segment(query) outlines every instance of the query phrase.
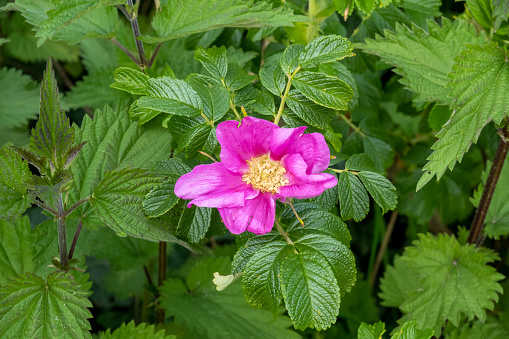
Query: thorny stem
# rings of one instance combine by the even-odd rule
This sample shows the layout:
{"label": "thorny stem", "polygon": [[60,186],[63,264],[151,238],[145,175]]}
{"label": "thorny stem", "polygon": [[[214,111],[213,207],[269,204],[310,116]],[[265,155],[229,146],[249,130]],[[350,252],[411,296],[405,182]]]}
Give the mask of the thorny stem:
{"label": "thorny stem", "polygon": [[481,197],[479,205],[475,213],[467,242],[479,246],[481,245],[484,239],[481,235],[483,230],[486,216],[498,181],[506,158],[509,150],[509,120],[505,123],[504,127],[499,129],[500,139],[496,153]]}
{"label": "thorny stem", "polygon": [[73,256],[75,247],[81,230],[82,228],[82,222],[81,218],[80,218],[78,226],[74,236],[73,241],[70,248],[68,257],[70,261],[71,260]]}
{"label": "thorny stem", "polygon": [[385,232],[383,240],[378,252],[377,257],[369,278],[369,283],[371,287],[373,287],[382,260],[387,247],[395,225],[397,219],[398,213],[397,211],[393,211],[390,218],[386,232]]}
{"label": "thorny stem", "polygon": [[288,81],[284,92],[281,98],[281,102],[279,107],[278,112],[274,120],[274,124],[278,125],[280,119],[285,105],[285,101],[289,91],[291,87],[291,83],[293,78],[295,75],[300,69],[300,67],[297,67],[294,72],[290,74],[289,72],[288,77]]}
{"label": "thorny stem", "polygon": [[133,1],[131,0],[127,0],[127,5],[130,6],[130,7],[133,12],[131,16],[131,25],[138,53],[139,54],[140,66],[143,70],[146,66],[145,53],[142,41],[137,38],[139,38],[141,34],[140,33],[139,27],[137,19],[137,13],[132,9],[134,8]]}
{"label": "thorny stem", "polygon": [[57,203],[58,214],[57,219],[58,237],[59,243],[60,263],[64,269],[69,263],[67,248],[66,235],[66,223],[64,213],[64,209],[62,195],[61,193],[58,194]]}
{"label": "thorny stem", "polygon": [[361,131],[359,127],[352,123],[351,119],[347,118],[344,114],[340,114],[339,117],[347,123],[355,132],[360,134],[363,137],[367,136]]}
{"label": "thorny stem", "polygon": [[286,241],[287,243],[293,246],[294,244],[294,242],[290,239],[288,235],[283,229],[277,220],[275,221],[276,227],[278,231],[283,237]]}
{"label": "thorny stem", "polygon": [[[167,257],[167,243],[160,241],[159,244],[159,265],[158,269],[159,273],[158,278],[158,286],[162,286],[166,279]],[[164,324],[165,316],[165,309],[158,307],[157,310],[157,315],[156,324]],[[156,294],[156,298],[160,297]]]}

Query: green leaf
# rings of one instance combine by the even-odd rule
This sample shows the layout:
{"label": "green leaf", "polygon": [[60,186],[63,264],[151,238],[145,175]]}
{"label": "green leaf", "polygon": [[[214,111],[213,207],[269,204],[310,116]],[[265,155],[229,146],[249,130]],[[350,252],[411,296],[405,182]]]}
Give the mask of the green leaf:
{"label": "green leaf", "polygon": [[296,90],[291,90],[286,98],[286,102],[292,111],[300,118],[310,125],[319,128],[324,129],[328,129],[331,117],[336,115],[335,111],[325,107],[316,104],[312,101],[306,98],[303,94]]}
{"label": "green leaf", "polygon": [[102,339],[123,339],[127,338],[148,339],[173,339],[177,338],[173,335],[166,335],[164,330],[155,331],[155,325],[149,325],[146,323],[142,323],[137,326],[133,320],[127,324],[124,323],[118,328],[115,331],[111,332],[111,329],[107,329],[100,337]]}
{"label": "green leaf", "polygon": [[31,204],[34,198],[27,190],[32,188],[32,175],[28,167],[28,163],[21,158],[14,150],[3,145],[0,149],[0,217],[6,219],[13,219],[23,213]]}
{"label": "green leaf", "polygon": [[478,37],[474,27],[463,20],[457,18],[453,23],[444,17],[441,26],[432,21],[428,21],[428,32],[412,24],[412,29],[400,25],[396,25],[395,33],[390,31],[385,31],[385,39],[378,36],[376,40],[366,39],[364,46],[360,46],[363,51],[380,56],[386,62],[397,67],[395,72],[404,77],[400,81],[409,89],[417,94],[416,101],[437,101],[442,104],[449,104],[453,101],[448,96],[450,89],[445,87],[449,81],[447,77],[454,63],[454,58],[463,50],[467,48],[466,43],[477,43],[482,44],[486,39],[482,33]]}
{"label": "green leaf", "polygon": [[181,215],[177,228],[177,234],[181,237],[187,240],[192,243],[196,243],[200,241],[206,234],[210,226],[212,209],[205,207],[198,207],[194,205],[189,208],[184,209],[183,213]]}
{"label": "green leaf", "polygon": [[211,2],[206,0],[194,0],[183,2],[175,0],[169,0],[166,5],[161,7],[157,12],[151,24],[159,37],[144,36],[141,40],[151,43],[155,43],[177,38],[214,29],[225,27],[239,27],[246,28],[272,26],[292,26],[292,22],[300,19],[297,17],[293,16],[292,12],[281,9],[272,9],[272,5],[264,2],[259,2],[253,5],[253,0],[246,1],[240,0],[223,0]]}
{"label": "green leaf", "polygon": [[392,183],[388,179],[381,175],[377,173],[368,171],[362,171],[358,173],[358,176],[370,194],[377,203],[382,209],[382,213],[385,213],[390,210],[394,210],[397,205],[397,198],[396,189]]}
{"label": "green leaf", "polygon": [[286,86],[286,78],[284,72],[279,64],[271,64],[265,66],[260,69],[259,75],[262,85],[273,94],[277,96],[282,96]]}
{"label": "green leaf", "polygon": [[222,85],[215,83],[211,83],[198,74],[191,74],[186,80],[199,95],[203,103],[203,111],[207,118],[213,122],[221,119],[228,112],[230,105],[230,96],[227,89]]}
{"label": "green leaf", "polygon": [[43,337],[54,338],[58,337],[91,338],[89,331],[91,327],[87,319],[93,317],[87,308],[91,308],[92,304],[87,298],[89,292],[76,282],[69,273],[61,272],[54,272],[44,279],[31,273],[23,274],[0,286],[0,315],[2,322],[0,329],[0,336],[8,338],[21,337]]}
{"label": "green leaf", "polygon": [[345,171],[340,174],[338,182],[338,189],[341,213],[341,217],[344,221],[352,218],[357,222],[363,220],[369,211],[369,198],[365,189],[358,177],[351,172]]}
{"label": "green leaf", "polygon": [[134,120],[138,121],[139,124],[142,125],[150,121],[159,115],[161,112],[159,111],[146,108],[138,107],[137,102],[133,102],[130,107],[129,110],[129,117]]}
{"label": "green leaf", "polygon": [[245,297],[248,303],[257,308],[264,308],[270,310],[275,317],[283,295],[281,291],[280,280],[280,268],[283,260],[291,249],[287,243],[280,241],[269,243],[258,250],[252,255],[244,269],[242,276],[242,284]]}
{"label": "green leaf", "polygon": [[115,82],[109,86],[132,94],[144,95],[148,95],[149,93],[147,89],[148,88],[149,76],[142,72],[138,70],[132,68],[126,67],[118,67],[114,73],[114,78]]}
{"label": "green leaf", "polygon": [[0,118],[2,121],[2,127],[10,128],[25,125],[29,119],[35,119],[39,110],[39,92],[37,84],[28,76],[22,74],[21,70],[2,68],[0,71]]}
{"label": "green leaf", "polygon": [[183,323],[188,328],[193,330],[202,338],[242,338],[249,334],[253,334],[265,338],[283,339],[290,338],[299,338],[298,334],[288,329],[291,324],[290,319],[279,309],[278,316],[275,320],[269,311],[256,309],[250,306],[244,298],[239,280],[235,282],[223,291],[217,291],[212,281],[214,271],[224,275],[229,273],[229,261],[225,258],[208,258],[195,265],[190,273],[186,283],[177,279],[169,279],[159,288],[161,295],[160,300],[161,306],[165,308],[167,317],[174,317],[177,324]]}
{"label": "green leaf", "polygon": [[142,205],[143,211],[146,215],[152,218],[161,216],[167,212],[176,205],[179,199],[174,192],[175,185],[175,181],[167,181],[160,184],[151,190],[143,201]]}
{"label": "green leaf", "polygon": [[456,327],[465,316],[470,320],[476,317],[484,322],[486,318],[486,309],[492,310],[498,299],[497,293],[502,293],[502,289],[498,281],[504,278],[489,264],[498,258],[495,253],[485,248],[480,248],[469,244],[460,245],[454,237],[441,234],[436,236],[419,234],[419,240],[415,241],[412,246],[406,248],[404,255],[400,258],[405,264],[386,274],[395,276],[383,278],[381,287],[382,291],[386,290],[385,284],[398,279],[400,275],[407,276],[412,275],[417,278],[418,288],[404,294],[404,302],[399,306],[405,315],[400,319],[400,323],[415,320],[421,329],[433,328],[435,335],[440,335],[442,328],[448,320]]}
{"label": "green leaf", "polygon": [[375,165],[371,159],[367,154],[363,153],[359,154],[352,155],[346,162],[345,165],[345,169],[356,171],[364,171],[377,172]]}
{"label": "green leaf", "polygon": [[304,45],[296,44],[292,44],[287,47],[284,51],[280,58],[280,64],[281,68],[285,74],[292,74],[299,66],[299,58],[300,54],[304,51],[305,47]]}
{"label": "green leaf", "polygon": [[353,48],[348,40],[338,35],[327,35],[325,36],[320,36],[311,41],[305,48],[299,57],[299,66],[302,68],[310,68],[323,63],[327,63],[340,60],[346,57],[355,56],[352,52]]}
{"label": "green leaf", "polygon": [[456,58],[457,63],[453,66],[453,70],[449,76],[451,81],[447,86],[452,89],[450,95],[454,100],[451,106],[455,111],[450,120],[436,136],[440,139],[431,147],[434,151],[428,158],[428,162],[422,170],[426,172],[418,182],[417,189],[421,188],[436,175],[439,180],[448,167],[451,171],[454,168],[456,161],[461,161],[471,144],[476,142],[484,126],[493,120],[496,124],[500,124],[502,119],[508,115],[509,98],[498,90],[509,83],[509,64],[506,53],[494,43],[490,43],[483,46],[471,45]]}
{"label": "green leaf", "polygon": [[420,330],[416,321],[411,321],[406,323],[402,326],[398,332],[391,336],[391,339],[429,339],[433,336],[434,332],[432,329]]}
{"label": "green leaf", "polygon": [[33,246],[36,237],[31,231],[30,221],[27,215],[17,221],[16,225],[6,221],[0,220],[0,284],[7,282],[11,277],[15,277],[19,274],[32,271],[34,267],[33,258],[35,254],[35,250]]}
{"label": "green leaf", "polygon": [[335,322],[339,311],[340,299],[340,290],[333,271],[328,261],[318,252],[299,245],[301,239],[295,243],[300,252],[290,252],[282,262],[281,271],[281,287],[287,309],[295,328],[303,330],[309,327],[319,330],[323,330],[329,327]]}
{"label": "green leaf", "polygon": [[147,108],[173,114],[190,117],[199,116],[203,108],[203,104],[200,98],[194,89],[188,84],[185,81],[165,76],[164,77],[149,79],[148,86],[148,96],[144,96],[137,100],[137,105],[143,108]]}
{"label": "green leaf", "polygon": [[396,255],[392,266],[387,266],[383,276],[380,280],[380,285],[381,291],[378,296],[382,299],[380,304],[386,307],[398,307],[411,297],[413,293],[421,287],[419,280],[419,272],[414,270],[412,264],[405,260],[401,259],[401,256]]}
{"label": "green leaf", "polygon": [[394,160],[395,153],[391,146],[383,140],[367,135],[362,140],[364,150],[369,157],[374,161],[376,168],[380,171],[387,168],[391,166]]}
{"label": "green leaf", "polygon": [[[253,236],[246,241],[245,244],[241,245],[238,250],[234,257],[232,264],[232,274],[236,275],[244,271],[247,264],[256,252],[260,249],[266,245],[274,242],[282,237],[277,232],[273,231],[272,232],[260,235]],[[237,243],[238,241],[241,236],[237,236]]]}
{"label": "green leaf", "polygon": [[447,339],[465,339],[474,338],[493,339],[506,338],[509,334],[506,326],[506,322],[500,318],[495,320],[492,315],[492,317],[488,317],[486,322],[482,322],[478,320],[471,321],[465,322],[460,326],[449,331],[444,331],[445,337]]}
{"label": "green leaf", "polygon": [[328,76],[322,73],[310,72],[299,72],[294,77],[292,82],[298,90],[299,90],[308,98],[317,104],[326,107],[341,110],[348,110],[348,102],[353,98],[353,92],[350,86],[344,81],[332,76]]}
{"label": "green leaf", "polygon": [[228,61],[225,46],[219,47],[213,47],[206,49],[199,47],[195,52],[195,59],[201,62],[204,67],[216,78],[221,79],[225,79],[228,71]]}
{"label": "green leaf", "polygon": [[430,127],[431,128],[435,131],[440,131],[444,125],[448,121],[451,116],[452,111],[450,110],[449,106],[443,105],[434,105],[430,112],[428,119],[428,123]]}
{"label": "green leaf", "polygon": [[493,8],[493,12],[492,14],[495,19],[496,17],[496,20],[494,26],[494,31],[497,31],[502,21],[507,21],[509,17],[509,1],[505,0],[491,0],[491,4]]}
{"label": "green leaf", "polygon": [[358,330],[358,339],[381,339],[386,330],[385,329],[385,324],[380,321],[372,325],[368,325],[365,323],[361,323]]}
{"label": "green leaf", "polygon": [[253,82],[257,77],[253,75],[250,75],[241,67],[236,63],[228,63],[228,71],[226,76],[224,80],[226,87],[229,91],[235,91],[240,89],[248,85]]}

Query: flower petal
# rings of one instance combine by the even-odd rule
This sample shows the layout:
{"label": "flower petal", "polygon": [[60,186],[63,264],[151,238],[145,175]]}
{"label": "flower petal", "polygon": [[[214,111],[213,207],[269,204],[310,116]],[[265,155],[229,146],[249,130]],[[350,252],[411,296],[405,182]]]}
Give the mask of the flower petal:
{"label": "flower petal", "polygon": [[184,175],[178,179],[175,185],[175,194],[182,199],[193,199],[187,206],[195,205],[201,207],[228,207],[243,206],[246,199],[252,199],[258,195],[259,191],[242,181],[242,175],[232,172],[225,168],[222,163],[211,163],[213,164],[201,165],[196,166],[191,172]]}
{"label": "flower petal", "polygon": [[280,187],[280,195],[286,197],[303,199],[315,197],[323,193],[325,189],[331,188],[337,185],[337,180],[336,176],[328,173],[310,174],[307,173],[308,166],[300,154],[291,154],[283,157],[281,161],[287,171],[286,176],[290,183],[286,186]]}
{"label": "flower petal", "polygon": [[234,172],[244,171],[248,169],[246,161],[258,156],[269,153],[269,146],[271,137],[274,131],[280,128],[276,125],[268,121],[251,117],[244,117],[239,128],[237,121],[226,121],[219,124],[216,131],[217,138],[221,146],[221,154],[220,152],[221,161],[225,167]]}
{"label": "flower petal", "polygon": [[275,203],[275,197],[269,193],[260,193],[257,197],[246,201],[244,206],[231,208],[220,208],[218,209],[225,225],[233,234],[239,234],[247,230],[256,234],[264,234],[270,232],[274,224],[276,204]]}
{"label": "flower petal", "polygon": [[284,155],[297,153],[301,155],[308,166],[307,173],[320,173],[328,168],[330,161],[330,150],[322,134],[318,133],[302,134],[307,127],[300,127],[298,128],[282,128],[275,131],[270,143],[271,157],[275,160],[280,160]]}

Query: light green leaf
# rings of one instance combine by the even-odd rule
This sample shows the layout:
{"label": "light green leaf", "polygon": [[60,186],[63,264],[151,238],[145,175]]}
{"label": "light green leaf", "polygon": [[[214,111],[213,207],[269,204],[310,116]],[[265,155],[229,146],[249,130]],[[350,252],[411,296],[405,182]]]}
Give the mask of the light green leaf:
{"label": "light green leaf", "polygon": [[16,225],[6,221],[0,220],[0,284],[7,282],[11,277],[15,277],[19,274],[32,271],[34,267],[33,258],[35,254],[33,243],[36,237],[31,231],[30,221],[27,215],[17,221]]}
{"label": "light green leaf", "polygon": [[127,324],[124,323],[118,328],[115,331],[111,332],[111,329],[107,329],[100,337],[102,339],[123,339],[127,338],[148,339],[173,339],[177,338],[173,335],[166,335],[164,330],[155,331],[155,325],[149,325],[146,323],[142,323],[137,326],[133,320]]}
{"label": "light green leaf", "polygon": [[180,237],[185,239],[192,243],[196,243],[203,239],[207,232],[210,226],[212,209],[205,207],[198,207],[194,204],[192,207],[184,209],[183,213],[181,215],[177,228],[177,233]]}
{"label": "light green leaf", "polygon": [[399,7],[408,9],[436,17],[441,16],[440,8],[443,3],[439,0],[400,0]]}
{"label": "light green leaf", "polygon": [[386,62],[397,67],[395,72],[404,77],[400,81],[409,89],[417,94],[416,101],[437,101],[443,104],[450,104],[452,100],[448,96],[450,89],[445,88],[449,80],[447,76],[454,63],[454,58],[463,50],[467,48],[466,43],[477,43],[482,44],[486,39],[482,33],[478,37],[474,27],[463,20],[457,18],[453,23],[444,17],[441,26],[432,21],[428,21],[428,32],[414,25],[410,29],[400,25],[396,25],[395,33],[385,30],[385,39],[378,36],[376,40],[366,39],[364,46],[360,46],[365,52],[378,55]]}
{"label": "light green leaf", "polygon": [[382,300],[381,305],[388,307],[393,307],[397,308],[407,300],[411,298],[413,293],[421,287],[419,280],[419,272],[414,270],[412,264],[405,260],[401,259],[401,256],[396,255],[392,266],[390,265],[385,269],[384,275],[380,280],[380,285],[381,291],[378,295]]}
{"label": "light green leaf", "polygon": [[391,339],[429,339],[433,337],[434,331],[430,328],[423,330],[419,330],[417,322],[411,321],[406,323],[402,326],[398,332],[391,336]]}
{"label": "light green leaf", "polygon": [[131,105],[128,113],[130,118],[134,120],[138,121],[139,124],[142,125],[150,121],[159,115],[161,112],[159,111],[147,108],[143,108],[138,106],[136,101],[131,104]]}
{"label": "light green leaf", "polygon": [[227,89],[230,91],[235,91],[240,89],[248,85],[253,82],[257,78],[253,75],[250,75],[241,67],[236,63],[228,63],[228,71],[224,81]]}
{"label": "light green leaf", "polygon": [[341,110],[348,110],[348,102],[353,98],[353,92],[350,86],[344,81],[332,76],[328,76],[322,73],[310,72],[300,72],[295,75],[292,82],[298,90],[299,90],[308,98],[317,104],[326,107]]}
{"label": "light green leaf", "polygon": [[338,182],[338,189],[341,214],[341,218],[344,220],[348,220],[352,218],[357,222],[363,220],[369,211],[369,198],[365,189],[358,177],[351,172],[345,171],[340,174]]}
{"label": "light green leaf", "polygon": [[382,209],[382,213],[385,213],[390,210],[394,210],[397,205],[397,198],[396,189],[392,183],[388,179],[381,175],[377,173],[368,171],[362,171],[358,173],[358,175],[367,190],[373,198]]}
{"label": "light green leaf", "polygon": [[283,260],[291,249],[287,243],[279,241],[269,243],[261,248],[252,255],[244,269],[242,276],[242,284],[245,297],[248,303],[257,308],[264,308],[270,310],[275,317],[283,295],[281,291],[280,282],[280,268]]}
{"label": "light green leaf", "polygon": [[25,75],[19,70],[3,68],[0,71],[0,118],[2,121],[2,127],[10,128],[25,125],[29,119],[35,119],[39,110],[39,90],[37,85],[29,76]]}
{"label": "light green leaf", "polygon": [[118,67],[114,73],[114,77],[115,83],[111,84],[110,87],[114,88],[134,94],[143,95],[148,95],[149,93],[147,89],[148,88],[149,76],[142,72],[138,70],[132,68],[126,67]]}
{"label": "light green leaf", "polygon": [[312,101],[306,98],[303,94],[296,90],[291,90],[286,98],[286,102],[292,111],[300,118],[310,125],[319,128],[324,129],[328,129],[331,117],[336,115],[336,111],[316,104]]}
{"label": "light green leaf", "polygon": [[428,158],[428,162],[422,170],[426,172],[421,178],[417,185],[417,190],[423,187],[435,174],[439,180],[448,167],[451,171],[454,168],[456,161],[461,161],[471,144],[476,142],[484,126],[493,120],[498,125],[508,113],[509,98],[502,89],[509,83],[509,63],[505,51],[498,47],[496,43],[490,43],[483,46],[471,45],[456,58],[456,62],[449,76],[451,82],[447,85],[451,90],[450,97],[454,99],[451,108],[455,110],[450,120],[436,136],[440,139],[431,147],[434,151]]}
{"label": "light green leaf", "polygon": [[280,64],[281,68],[285,74],[292,74],[299,66],[299,58],[300,54],[304,51],[305,47],[304,45],[296,44],[292,44],[287,47],[284,51],[280,58]]}
{"label": "light green leaf", "polygon": [[308,68],[316,66],[323,63],[327,63],[339,60],[348,57],[356,55],[352,52],[353,48],[348,40],[338,35],[327,35],[325,36],[320,36],[311,41],[305,48],[299,57],[299,66],[302,68]]}
{"label": "light green leaf", "polygon": [[264,2],[259,2],[253,5],[253,0],[244,1],[242,0],[222,0],[211,2],[207,0],[194,0],[182,2],[177,0],[169,0],[166,5],[161,7],[157,12],[152,22],[152,25],[159,37],[143,36],[142,40],[152,43],[160,42],[210,30],[225,27],[241,27],[246,28],[272,26],[292,26],[292,22],[300,19],[297,17],[293,16],[292,12],[281,9],[272,9],[272,5]]}
{"label": "light green leaf", "polygon": [[273,94],[277,96],[282,96],[286,86],[286,78],[284,72],[279,64],[274,64],[270,65],[267,65],[261,68],[259,74],[262,85]]}
{"label": "light green leaf", "polygon": [[28,163],[21,158],[14,150],[5,146],[0,146],[0,217],[6,219],[13,219],[23,213],[32,204],[34,197],[28,191],[32,186],[32,175],[28,167]]}
{"label": "light green leaf", "polygon": [[89,292],[74,280],[70,273],[54,272],[44,279],[31,273],[23,274],[12,280],[0,286],[0,315],[2,322],[0,329],[0,337],[8,338],[23,337],[33,338],[40,337],[54,338],[61,337],[84,338],[91,338],[89,331],[91,327],[87,319],[93,317],[87,308],[91,308],[92,304],[87,298]]}
{"label": "light green leaf", "polygon": [[206,49],[199,47],[195,52],[195,59],[200,61],[205,68],[216,78],[221,79],[225,79],[226,75],[228,71],[228,61],[227,59],[226,48],[223,46],[219,47],[213,47]]}
{"label": "light green leaf", "polygon": [[149,95],[141,98],[137,100],[137,105],[143,108],[147,108],[177,115],[192,117],[199,116],[203,108],[203,104],[200,98],[194,89],[188,84],[185,81],[165,76],[164,77],[149,79],[148,86]]}
{"label": "light green leaf", "polygon": [[386,330],[385,329],[385,324],[380,321],[372,325],[368,325],[365,323],[361,323],[361,324],[358,330],[358,339],[381,339]]}
{"label": "light green leaf", "polygon": [[323,330],[329,327],[335,322],[339,311],[340,301],[340,290],[333,271],[328,261],[318,252],[307,248],[303,246],[299,247],[299,240],[295,244],[300,252],[290,252],[283,261],[281,268],[281,287],[287,309],[295,328],[303,330],[309,327],[319,330]]}
{"label": "light green leaf", "polygon": [[505,0],[491,0],[491,4],[493,8],[493,12],[492,14],[495,19],[496,17],[496,20],[494,26],[494,30],[497,31],[502,21],[506,21],[509,17],[509,1]]}

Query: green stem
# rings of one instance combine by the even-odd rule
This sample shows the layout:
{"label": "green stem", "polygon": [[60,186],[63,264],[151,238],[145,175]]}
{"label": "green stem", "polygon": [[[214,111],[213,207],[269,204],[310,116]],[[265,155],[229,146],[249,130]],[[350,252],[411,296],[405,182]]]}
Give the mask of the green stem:
{"label": "green stem", "polygon": [[137,19],[137,14],[134,10],[133,0],[127,0],[127,4],[130,8],[132,11],[131,19],[130,20],[134,38],[139,56],[140,64],[140,68],[144,69],[145,68],[147,64],[146,65],[145,53],[142,41],[137,38],[139,38],[141,34],[140,33],[139,27]]}
{"label": "green stem", "polygon": [[68,209],[65,211],[64,212],[62,216],[65,217],[66,217],[70,214],[80,205],[90,200],[91,198],[91,196],[81,199],[74,204]]}
{"label": "green stem", "polygon": [[355,132],[360,134],[363,137],[367,136],[361,131],[359,127],[358,127],[352,123],[351,119],[348,119],[345,115],[341,114],[340,113],[340,118],[346,122]]}
{"label": "green stem", "polygon": [[214,127],[213,122],[210,121],[206,116],[202,110],[201,114],[202,118],[206,121],[207,124],[213,127]]}
{"label": "green stem", "polygon": [[294,244],[294,242],[290,239],[288,235],[283,229],[277,220],[275,221],[276,227],[276,228],[280,234],[281,234],[288,244],[289,244],[293,246]]}
{"label": "green stem", "polygon": [[328,168],[328,169],[333,171],[337,173],[348,172],[349,172],[355,175],[358,175],[359,172],[357,171],[355,171],[347,169],[340,170],[332,168]]}
{"label": "green stem", "polygon": [[291,87],[291,83],[295,75],[300,69],[298,66],[292,74],[288,74],[288,81],[286,85],[285,91],[281,97],[281,102],[276,116],[274,120],[274,124],[278,125],[283,111],[284,109],[286,98]]}
{"label": "green stem", "polygon": [[61,193],[58,194],[57,205],[58,213],[57,217],[58,239],[59,243],[60,263],[64,269],[68,266],[69,262],[67,249],[66,234],[66,218],[64,215],[64,209],[62,195]]}

